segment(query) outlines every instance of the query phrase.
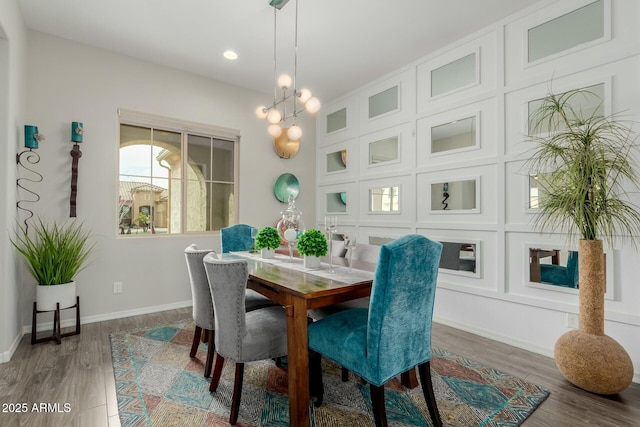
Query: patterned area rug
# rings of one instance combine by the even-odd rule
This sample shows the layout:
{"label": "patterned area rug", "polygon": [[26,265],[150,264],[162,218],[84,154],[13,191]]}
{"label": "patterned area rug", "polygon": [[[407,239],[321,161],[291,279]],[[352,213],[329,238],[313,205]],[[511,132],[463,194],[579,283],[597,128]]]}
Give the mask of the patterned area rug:
{"label": "patterned area rug", "polygon": [[[195,359],[188,357],[195,327],[191,320],[169,325],[112,334],[111,339],[114,372],[121,425],[125,427],[152,426],[157,427],[180,426],[198,427],[227,426],[233,385],[234,368],[232,363],[226,363],[218,389],[215,393],[208,392],[209,380],[202,376],[207,344],[201,344]],[[433,383],[441,417],[445,426],[518,426],[548,397],[548,391],[536,385],[440,349],[435,349],[431,363]],[[246,364],[238,427],[267,426],[288,426],[287,367],[279,368],[271,361]],[[350,374],[351,381],[343,383],[340,378],[340,367],[323,359],[324,403],[320,408],[312,408],[311,426],[349,427],[374,425],[370,404],[369,387]],[[421,387],[411,390],[406,389],[395,379],[389,383],[384,393],[389,426],[431,426]]]}

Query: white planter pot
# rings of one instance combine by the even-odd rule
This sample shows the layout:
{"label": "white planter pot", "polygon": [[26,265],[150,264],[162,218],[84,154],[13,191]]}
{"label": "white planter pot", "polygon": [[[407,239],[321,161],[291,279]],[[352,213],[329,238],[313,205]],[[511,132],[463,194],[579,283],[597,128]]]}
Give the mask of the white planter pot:
{"label": "white planter pot", "polygon": [[261,251],[261,258],[269,259],[273,259],[275,256],[275,250],[273,249],[262,248]]}
{"label": "white planter pot", "polygon": [[56,303],[60,303],[60,309],[68,308],[76,304],[76,283],[74,281],[68,283],[59,285],[38,285],[36,294],[37,310],[42,311],[56,310]]}
{"label": "white planter pot", "polygon": [[305,255],[304,258],[304,266],[307,268],[319,268],[320,266],[320,258],[316,256],[309,256]]}

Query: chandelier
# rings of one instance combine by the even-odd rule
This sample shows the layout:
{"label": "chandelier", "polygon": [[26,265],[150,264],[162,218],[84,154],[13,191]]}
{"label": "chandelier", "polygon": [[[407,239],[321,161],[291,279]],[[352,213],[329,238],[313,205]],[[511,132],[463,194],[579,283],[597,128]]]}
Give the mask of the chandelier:
{"label": "chandelier", "polygon": [[[320,101],[314,97],[309,89],[303,88],[298,90],[296,85],[297,69],[297,47],[298,1],[296,0],[295,24],[294,70],[293,79],[287,74],[282,74],[277,77],[276,38],[276,14],[289,0],[271,0],[269,5],[274,7],[274,54],[273,63],[274,91],[273,102],[271,106],[259,106],[256,110],[256,115],[261,119],[265,119],[269,122],[268,133],[274,138],[279,138],[286,130],[286,136],[290,142],[298,142],[302,135],[302,130],[296,123],[298,114],[304,111],[314,114],[320,110]],[[286,126],[288,122],[292,123],[287,130]],[[281,90],[281,97],[278,97],[278,90]]]}

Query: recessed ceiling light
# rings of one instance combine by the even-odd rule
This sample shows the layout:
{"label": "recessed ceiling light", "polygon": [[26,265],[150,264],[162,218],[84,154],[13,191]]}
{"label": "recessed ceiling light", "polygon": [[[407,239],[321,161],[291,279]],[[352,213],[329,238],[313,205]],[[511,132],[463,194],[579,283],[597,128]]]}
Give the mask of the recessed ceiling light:
{"label": "recessed ceiling light", "polygon": [[229,60],[236,60],[238,57],[237,53],[232,50],[226,50],[223,54],[224,57]]}

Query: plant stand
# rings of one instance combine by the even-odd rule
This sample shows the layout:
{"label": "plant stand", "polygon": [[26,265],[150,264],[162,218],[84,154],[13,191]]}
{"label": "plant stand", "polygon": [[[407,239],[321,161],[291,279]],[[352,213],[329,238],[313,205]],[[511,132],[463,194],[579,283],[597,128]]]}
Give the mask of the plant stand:
{"label": "plant stand", "polygon": [[[43,310],[41,311],[37,309],[37,302],[34,301],[33,305],[31,345],[39,343],[51,341],[56,341],[57,344],[61,344],[61,338],[80,334],[80,307],[79,296],[76,296],[76,304],[72,306],[61,309],[59,303],[56,304],[56,310]],[[54,317],[52,335],[50,336],[37,339],[36,336],[36,332],[37,314],[50,312],[54,311]],[[71,308],[76,308],[76,327],[74,331],[63,334],[61,332],[61,310],[73,309]]]}

